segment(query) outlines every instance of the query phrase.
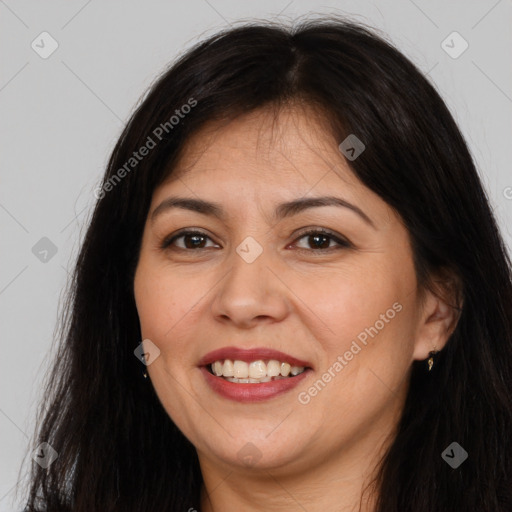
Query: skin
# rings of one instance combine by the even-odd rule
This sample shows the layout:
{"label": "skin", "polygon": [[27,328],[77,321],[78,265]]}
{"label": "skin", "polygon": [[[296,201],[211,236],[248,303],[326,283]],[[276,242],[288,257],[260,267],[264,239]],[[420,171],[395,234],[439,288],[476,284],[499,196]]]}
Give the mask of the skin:
{"label": "skin", "polygon": [[[357,511],[363,488],[374,473],[378,459],[392,439],[404,404],[412,361],[427,359],[431,349],[442,349],[454,327],[453,312],[442,299],[427,290],[422,297],[415,276],[409,234],[398,216],[381,198],[357,180],[339,150],[336,141],[315,112],[289,106],[280,111],[277,121],[264,109],[223,124],[209,124],[189,142],[176,169],[166,182],[155,190],[144,231],[134,286],[143,339],[150,339],[161,352],[147,370],[164,409],[197,450],[204,481],[201,496],[201,511]],[[247,348],[267,346],[310,362],[314,372],[290,392],[260,403],[238,403],[222,397],[210,389],[198,367],[199,359],[210,351],[231,345]],[[343,368],[305,405],[298,400],[350,347],[359,334],[377,322],[397,302],[403,308],[379,330]],[[374,222],[374,228],[350,208],[331,206],[311,208],[277,222],[270,218],[277,204],[299,198],[329,195],[340,197],[361,209]],[[172,195],[218,202],[226,212],[225,220],[175,207],[151,220],[151,214],[163,200]],[[249,265],[235,250],[248,235],[254,238],[264,251]],[[204,231],[198,250],[189,236],[162,250],[162,241],[185,227]],[[316,242],[301,233],[308,227],[332,230],[334,235],[351,243],[347,249],[330,237]],[[250,442],[257,463],[247,466],[237,453]],[[362,499],[362,510],[373,511],[374,497]]]}

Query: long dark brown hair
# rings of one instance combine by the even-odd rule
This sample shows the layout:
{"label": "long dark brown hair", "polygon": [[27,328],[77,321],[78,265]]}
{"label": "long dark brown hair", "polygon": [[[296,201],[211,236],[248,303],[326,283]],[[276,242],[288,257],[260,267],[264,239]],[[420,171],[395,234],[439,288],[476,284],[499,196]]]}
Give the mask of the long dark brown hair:
{"label": "long dark brown hair", "polygon": [[[435,88],[421,72],[381,34],[359,23],[331,17],[298,22],[291,28],[268,22],[253,22],[222,31],[190,49],[156,81],[129,120],[112,153],[77,261],[61,321],[59,352],[40,407],[34,446],[47,441],[58,453],[57,459],[46,469],[32,463],[26,511],[58,512],[155,512],[200,509],[199,494],[202,481],[196,451],[165,412],[150,383],[141,377],[142,364],[133,354],[142,337],[133,292],[133,278],[138,259],[143,229],[153,192],[172,171],[186,142],[208,121],[229,120],[258,108],[278,108],[290,101],[302,102],[321,112],[339,142],[352,132],[367,145],[365,151],[349,165],[359,180],[399,213],[411,237],[418,282],[423,289],[431,288],[433,275],[441,271],[457,276],[460,313],[458,324],[430,374],[419,361],[413,364],[409,390],[397,434],[379,467],[377,512],[512,512],[512,401],[512,291],[511,264],[470,152],[453,118]],[[455,470],[442,459],[441,454],[455,440],[468,452],[468,459]],[[148,136],[156,145],[135,164],[132,153],[148,143]]]}

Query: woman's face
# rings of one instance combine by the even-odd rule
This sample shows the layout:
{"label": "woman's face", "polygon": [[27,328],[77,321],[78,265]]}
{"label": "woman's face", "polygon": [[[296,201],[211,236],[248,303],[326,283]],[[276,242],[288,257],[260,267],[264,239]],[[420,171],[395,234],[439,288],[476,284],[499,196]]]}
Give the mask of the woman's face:
{"label": "woman's face", "polygon": [[[265,110],[247,115],[224,126],[209,126],[191,140],[173,176],[154,192],[145,228],[135,279],[135,298],[147,351],[160,353],[148,367],[151,381],[165,410],[185,436],[195,445],[202,465],[258,467],[285,471],[311,469],[343,452],[348,458],[375,455],[375,447],[391,432],[403,405],[412,360],[426,358],[432,348],[426,334],[407,230],[386,203],[354,177],[334,140],[312,114],[287,109],[281,112],[277,124]],[[216,369],[243,377],[249,366],[253,376],[283,370],[300,360],[309,368],[302,374],[265,382],[236,383],[212,374],[202,366],[208,353],[227,347],[227,351],[206,359],[220,360]],[[213,207],[193,208],[192,203],[173,206],[166,202],[172,197],[214,203]],[[321,206],[306,202],[326,196],[340,201]],[[182,231],[197,231],[201,234],[180,236]],[[284,354],[265,353],[263,349],[277,350]]]}

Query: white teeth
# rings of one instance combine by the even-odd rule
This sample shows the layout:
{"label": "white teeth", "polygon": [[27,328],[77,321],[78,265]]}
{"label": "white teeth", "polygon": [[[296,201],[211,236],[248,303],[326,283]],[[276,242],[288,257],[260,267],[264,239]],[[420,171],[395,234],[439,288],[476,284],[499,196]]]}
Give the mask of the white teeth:
{"label": "white teeth", "polygon": [[261,379],[245,379],[231,378],[226,378],[227,381],[235,383],[262,383],[269,382],[272,380],[276,380],[288,378],[283,376],[269,377],[268,376]]}
{"label": "white teeth", "polygon": [[258,379],[266,376],[267,374],[267,370],[266,366],[264,362],[260,360],[252,362],[249,365],[249,377],[254,379]]}
{"label": "white teeth", "polygon": [[267,365],[267,376],[271,377],[278,376],[280,373],[280,365],[279,361],[275,360],[270,360]]}
{"label": "white teeth", "polygon": [[234,377],[234,368],[233,361],[226,359],[223,366],[222,375],[225,377]]}
{"label": "white teeth", "polygon": [[286,377],[287,376],[289,375],[291,369],[291,365],[287,363],[283,362],[282,364],[281,362],[281,367],[280,371],[281,375]]}
{"label": "white teeth", "polygon": [[288,363],[275,360],[270,360],[266,362],[262,360],[258,360],[248,363],[244,361],[227,359],[223,361],[219,360],[214,362],[211,366],[212,373],[217,376],[221,376],[230,382],[249,383],[253,383],[268,382],[272,380],[294,376],[301,374],[305,369],[304,367],[292,366]]}
{"label": "white teeth", "polygon": [[213,371],[216,376],[219,376],[223,375],[223,365],[221,361],[217,361],[213,364],[212,369]]}
{"label": "white teeth", "polygon": [[234,377],[237,378],[247,378],[249,375],[249,366],[247,362],[243,361],[235,360],[234,363]]}

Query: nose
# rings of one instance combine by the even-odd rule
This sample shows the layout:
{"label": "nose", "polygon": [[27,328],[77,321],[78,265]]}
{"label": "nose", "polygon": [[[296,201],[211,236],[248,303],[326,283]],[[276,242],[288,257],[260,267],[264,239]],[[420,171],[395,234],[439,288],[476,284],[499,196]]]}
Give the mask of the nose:
{"label": "nose", "polygon": [[242,258],[238,253],[234,252],[227,263],[230,267],[225,276],[220,283],[211,305],[211,310],[216,320],[225,323],[230,322],[238,327],[247,329],[262,323],[271,323],[281,321],[290,313],[290,302],[288,298],[289,289],[278,276],[279,272],[271,260],[264,251],[257,259],[249,263]]}

